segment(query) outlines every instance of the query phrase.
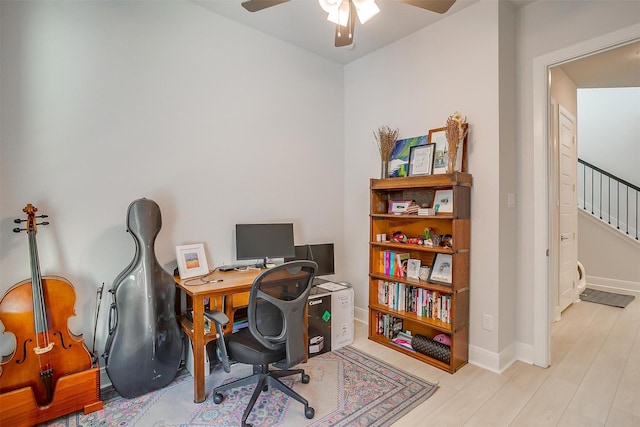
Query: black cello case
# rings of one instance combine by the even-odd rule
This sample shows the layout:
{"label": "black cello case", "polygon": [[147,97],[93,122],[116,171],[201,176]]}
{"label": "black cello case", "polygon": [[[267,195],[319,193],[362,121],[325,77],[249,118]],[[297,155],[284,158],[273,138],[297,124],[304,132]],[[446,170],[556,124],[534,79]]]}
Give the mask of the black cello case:
{"label": "black cello case", "polygon": [[181,361],[182,345],[182,337],[175,314],[175,297],[176,287],[172,275],[165,271],[157,261],[154,250],[154,243],[162,224],[160,209],[154,201],[143,198],[134,201],[129,206],[127,214],[127,230],[134,239],[136,247],[134,258],[127,268],[118,275],[110,291],[113,297],[109,317],[109,335],[106,343],[104,356],[106,365],[106,371],[116,391],[125,398],[135,397],[163,387],[170,383],[176,375]]}

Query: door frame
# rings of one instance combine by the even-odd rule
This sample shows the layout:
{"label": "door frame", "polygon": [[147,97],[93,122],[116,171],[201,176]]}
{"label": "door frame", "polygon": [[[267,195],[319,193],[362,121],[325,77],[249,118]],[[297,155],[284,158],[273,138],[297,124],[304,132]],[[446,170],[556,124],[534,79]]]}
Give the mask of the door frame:
{"label": "door frame", "polygon": [[538,366],[548,367],[551,359],[551,326],[553,305],[551,287],[557,287],[557,279],[553,278],[548,259],[557,256],[550,244],[552,237],[551,222],[553,211],[550,198],[553,193],[552,188],[557,188],[558,184],[550,173],[550,161],[551,143],[549,117],[550,96],[549,77],[551,68],[557,65],[614,48],[640,39],[640,23],[545,55],[534,58],[533,64],[533,231],[533,363]]}

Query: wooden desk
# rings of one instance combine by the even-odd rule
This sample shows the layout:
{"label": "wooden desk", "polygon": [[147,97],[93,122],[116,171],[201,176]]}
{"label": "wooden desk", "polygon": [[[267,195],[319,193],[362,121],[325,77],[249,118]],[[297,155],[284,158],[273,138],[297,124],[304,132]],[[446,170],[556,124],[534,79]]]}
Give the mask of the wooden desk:
{"label": "wooden desk", "polygon": [[[181,328],[190,339],[193,344],[194,388],[194,403],[200,403],[206,400],[204,363],[205,357],[205,344],[217,338],[213,324],[211,332],[205,334],[204,321],[205,298],[209,298],[209,308],[223,311],[229,316],[230,324],[225,328],[225,332],[231,332],[233,325],[233,314],[237,308],[246,304],[248,300],[248,293],[256,276],[263,270],[252,269],[245,271],[236,271],[224,272],[216,271],[205,277],[209,280],[223,280],[216,283],[204,283],[199,279],[187,279],[183,281],[176,277],[177,290],[176,297],[176,315]],[[193,323],[182,311],[182,294],[186,295],[187,301],[187,307],[191,306],[193,310]]]}

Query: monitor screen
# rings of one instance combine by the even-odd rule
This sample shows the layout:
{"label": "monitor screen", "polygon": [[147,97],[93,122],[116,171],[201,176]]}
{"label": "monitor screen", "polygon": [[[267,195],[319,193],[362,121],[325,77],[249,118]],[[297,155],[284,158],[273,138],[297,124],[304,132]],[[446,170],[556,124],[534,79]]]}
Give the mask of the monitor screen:
{"label": "monitor screen", "polygon": [[269,223],[267,224],[236,224],[236,256],[237,260],[254,260],[258,259],[265,260],[268,258],[285,258],[295,256],[293,223]]}
{"label": "monitor screen", "polygon": [[308,260],[308,249],[309,245],[296,245],[295,248],[295,253],[294,257],[291,257],[285,258],[285,262],[296,260]]}
{"label": "monitor screen", "polygon": [[316,276],[331,275],[335,273],[334,268],[334,243],[328,243],[326,244],[322,244],[308,245],[307,259],[317,262],[318,268],[316,272]]}

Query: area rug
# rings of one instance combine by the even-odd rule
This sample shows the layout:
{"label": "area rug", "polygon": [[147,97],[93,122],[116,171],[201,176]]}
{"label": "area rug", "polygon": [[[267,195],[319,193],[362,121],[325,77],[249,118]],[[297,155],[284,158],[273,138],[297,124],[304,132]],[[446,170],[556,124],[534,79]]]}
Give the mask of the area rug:
{"label": "area rug", "polygon": [[[311,377],[309,384],[302,384],[299,376],[282,379],[285,383],[304,396],[315,410],[315,417],[310,420],[305,418],[303,405],[274,389],[263,393],[247,421],[257,427],[389,426],[431,396],[437,389],[437,384],[430,383],[349,346],[311,358],[308,362],[301,365]],[[236,364],[232,366],[232,372],[228,375],[218,365],[206,379],[207,400],[200,404],[193,403],[193,380],[188,371],[182,371],[172,383],[160,390],[132,399],[121,398],[111,387],[102,391],[104,409],[86,415],[79,412],[48,422],[45,426],[66,427],[131,427],[162,427],[239,426],[242,414],[255,386],[248,386],[226,393],[224,402],[218,406],[212,401],[211,392],[213,387],[251,374],[252,366]]]}
{"label": "area rug", "polygon": [[584,301],[601,304],[617,307],[624,308],[632,301],[633,301],[636,296],[613,293],[586,288],[580,295],[580,299]]}

